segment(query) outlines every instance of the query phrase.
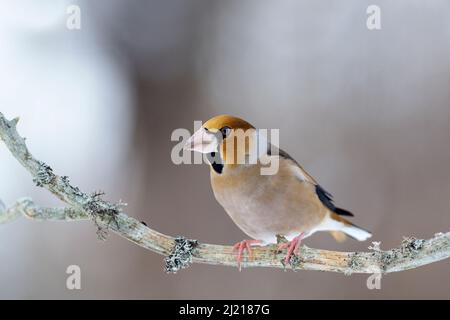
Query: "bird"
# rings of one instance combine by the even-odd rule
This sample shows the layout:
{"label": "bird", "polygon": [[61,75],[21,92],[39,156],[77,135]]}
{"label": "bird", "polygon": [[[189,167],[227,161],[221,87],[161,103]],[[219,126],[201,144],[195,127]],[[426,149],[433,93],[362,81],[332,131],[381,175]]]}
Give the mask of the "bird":
{"label": "bird", "polygon": [[[285,265],[289,264],[293,255],[298,253],[301,241],[319,231],[328,231],[339,242],[345,240],[346,236],[363,242],[372,236],[370,232],[355,225],[346,218],[354,216],[351,212],[335,206],[332,195],[328,192],[287,153],[281,149],[247,121],[231,115],[218,115],[205,122],[185,143],[183,150],[198,152],[205,154],[210,166],[210,182],[215,198],[234,222],[249,238],[236,243],[233,248],[237,255],[237,262],[239,267],[246,250],[250,259],[252,255],[252,246],[278,244],[278,250],[286,250]],[[271,161],[277,164],[275,171],[264,175],[263,171]],[[279,244],[280,236],[287,240]]]}

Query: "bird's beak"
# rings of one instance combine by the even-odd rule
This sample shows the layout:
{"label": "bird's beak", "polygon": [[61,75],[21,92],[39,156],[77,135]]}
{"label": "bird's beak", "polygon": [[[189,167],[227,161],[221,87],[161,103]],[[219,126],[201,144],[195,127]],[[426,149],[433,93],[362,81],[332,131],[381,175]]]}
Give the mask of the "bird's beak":
{"label": "bird's beak", "polygon": [[193,151],[199,152],[204,154],[218,151],[219,141],[214,133],[209,132],[202,127],[194,133],[187,141],[183,148],[184,150]]}

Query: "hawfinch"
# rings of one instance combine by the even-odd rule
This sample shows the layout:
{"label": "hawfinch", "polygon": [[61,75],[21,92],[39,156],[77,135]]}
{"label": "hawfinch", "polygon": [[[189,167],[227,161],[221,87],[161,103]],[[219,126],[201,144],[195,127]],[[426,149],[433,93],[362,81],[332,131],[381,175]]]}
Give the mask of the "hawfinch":
{"label": "hawfinch", "polygon": [[[265,135],[244,120],[228,115],[221,115],[208,120],[187,142],[184,149],[206,154],[210,167],[210,180],[215,197],[237,226],[252,239],[239,242],[233,247],[237,252],[237,259],[240,264],[243,251],[247,250],[251,257],[250,246],[277,243],[277,236],[284,236],[288,241],[280,245],[279,249],[287,249],[285,264],[289,264],[292,254],[296,253],[302,239],[307,237],[318,231],[329,231],[337,241],[345,240],[345,234],[359,241],[363,241],[371,237],[370,233],[348,221],[342,216],[354,216],[350,212],[335,206],[331,195],[316,182],[295,160],[282,150],[277,148]],[[267,170],[272,166],[276,170]]]}

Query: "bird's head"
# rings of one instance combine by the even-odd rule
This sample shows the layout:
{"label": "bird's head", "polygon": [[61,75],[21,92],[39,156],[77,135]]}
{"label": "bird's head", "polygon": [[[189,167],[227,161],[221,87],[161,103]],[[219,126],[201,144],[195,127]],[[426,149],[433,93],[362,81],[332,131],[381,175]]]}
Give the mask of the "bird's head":
{"label": "bird's head", "polygon": [[240,163],[240,158],[244,157],[249,154],[251,146],[255,139],[255,128],[250,124],[244,120],[230,115],[220,115],[210,119],[198,130],[192,135],[185,145],[185,149],[207,154],[213,154],[219,152],[224,163]]}

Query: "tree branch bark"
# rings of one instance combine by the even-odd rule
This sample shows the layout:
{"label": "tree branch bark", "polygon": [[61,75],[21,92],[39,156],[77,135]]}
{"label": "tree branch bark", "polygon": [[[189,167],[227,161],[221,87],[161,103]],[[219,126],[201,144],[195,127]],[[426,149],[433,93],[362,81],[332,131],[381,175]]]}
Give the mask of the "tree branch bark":
{"label": "tree branch bark", "polygon": [[[93,220],[101,231],[110,230],[122,237],[144,248],[165,256],[166,272],[175,272],[193,262],[214,265],[237,266],[235,254],[231,246],[204,244],[181,237],[173,238],[150,228],[123,212],[123,203],[115,204],[102,200],[99,193],[87,194],[71,184],[68,177],[55,174],[49,165],[34,158],[29,151],[24,140],[15,129],[19,119],[7,120],[0,112],[0,137],[12,154],[32,176],[35,184],[48,190],[69,206],[65,208],[45,208],[35,205],[31,199],[26,198],[18,200],[12,207],[5,208],[0,201],[0,223],[10,222],[21,216],[36,220],[69,221]],[[300,254],[292,258],[289,267],[283,264],[285,252],[278,251],[276,245],[261,247],[254,247],[252,259],[245,257],[241,267],[264,267],[341,272],[346,274],[359,273],[386,273],[407,270],[448,258],[450,254],[450,232],[443,234],[436,234],[433,238],[426,240],[405,237],[400,247],[385,251],[380,250],[377,244],[368,252],[340,252],[315,249],[302,245]]]}
{"label": "tree branch bark", "polygon": [[50,208],[40,207],[34,204],[34,202],[29,198],[21,198],[16,201],[16,203],[7,209],[0,206],[0,224],[11,222],[22,216],[26,217],[33,220],[44,221],[75,221],[90,220],[90,218],[85,211],[76,210],[70,207],[64,208]]}

